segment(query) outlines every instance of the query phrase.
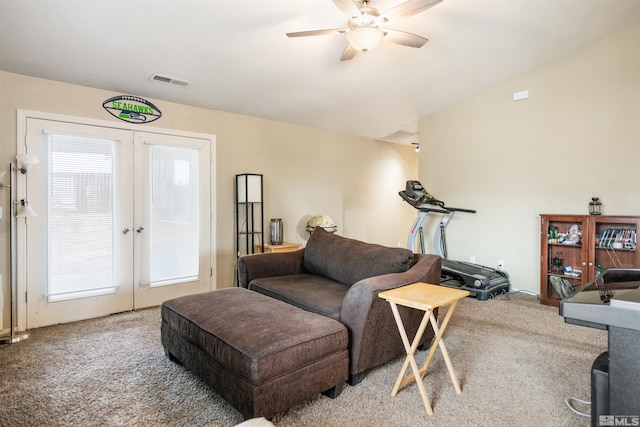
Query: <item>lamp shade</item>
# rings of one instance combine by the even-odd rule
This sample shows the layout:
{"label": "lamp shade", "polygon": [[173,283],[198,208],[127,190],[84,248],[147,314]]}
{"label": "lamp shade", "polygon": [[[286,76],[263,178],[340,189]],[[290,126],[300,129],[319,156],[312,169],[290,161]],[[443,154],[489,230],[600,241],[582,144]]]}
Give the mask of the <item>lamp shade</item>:
{"label": "lamp shade", "polygon": [[20,171],[24,174],[28,173],[31,167],[39,162],[39,159],[34,155],[23,153],[16,155],[16,158],[20,165]]}
{"label": "lamp shade", "polygon": [[30,206],[27,200],[23,199],[19,202],[17,202],[19,205],[18,209],[15,216],[18,218],[27,217],[33,217],[37,216],[37,214]]}
{"label": "lamp shade", "polygon": [[385,35],[379,28],[368,26],[362,26],[351,31],[347,34],[347,38],[350,44],[356,49],[362,52],[366,52],[376,47]]}
{"label": "lamp shade", "polygon": [[237,184],[237,194],[238,202],[245,203],[258,203],[262,202],[262,175],[256,174],[242,174],[236,176]]}

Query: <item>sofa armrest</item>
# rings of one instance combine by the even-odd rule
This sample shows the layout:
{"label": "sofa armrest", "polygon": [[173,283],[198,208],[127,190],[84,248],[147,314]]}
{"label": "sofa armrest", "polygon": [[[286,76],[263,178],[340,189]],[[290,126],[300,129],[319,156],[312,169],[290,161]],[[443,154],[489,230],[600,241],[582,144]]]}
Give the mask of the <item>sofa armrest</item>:
{"label": "sofa armrest", "polygon": [[[347,326],[350,334],[350,374],[357,374],[386,362],[404,353],[404,349],[393,314],[388,302],[378,297],[380,292],[418,282],[425,282],[439,285],[441,274],[441,258],[436,255],[419,255],[419,261],[407,272],[383,275],[362,280],[354,284],[344,297],[341,313],[341,322]],[[398,307],[408,336],[412,339],[418,328],[424,312],[406,307]],[[423,342],[434,334],[430,327],[425,334]]]}
{"label": "sofa armrest", "polygon": [[256,254],[246,255],[239,257],[237,266],[238,280],[238,286],[247,288],[250,282],[257,278],[280,276],[304,273],[303,260],[304,248],[296,251],[287,252]]}

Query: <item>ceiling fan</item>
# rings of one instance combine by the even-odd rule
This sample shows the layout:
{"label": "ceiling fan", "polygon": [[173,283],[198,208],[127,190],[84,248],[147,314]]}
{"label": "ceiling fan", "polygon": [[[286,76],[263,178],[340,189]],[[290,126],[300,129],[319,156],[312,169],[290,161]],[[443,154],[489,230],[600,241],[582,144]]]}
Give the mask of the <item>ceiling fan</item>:
{"label": "ceiling fan", "polygon": [[376,47],[383,38],[397,44],[415,48],[421,47],[429,40],[421,36],[397,30],[386,28],[387,24],[392,23],[400,19],[410,17],[438,4],[444,0],[408,0],[382,13],[377,9],[370,6],[371,0],[333,0],[334,4],[348,17],[347,28],[313,30],[287,33],[287,37],[303,37],[324,35],[337,33],[346,35],[349,43],[342,54],[340,60],[344,61],[353,59],[358,52],[366,52]]}

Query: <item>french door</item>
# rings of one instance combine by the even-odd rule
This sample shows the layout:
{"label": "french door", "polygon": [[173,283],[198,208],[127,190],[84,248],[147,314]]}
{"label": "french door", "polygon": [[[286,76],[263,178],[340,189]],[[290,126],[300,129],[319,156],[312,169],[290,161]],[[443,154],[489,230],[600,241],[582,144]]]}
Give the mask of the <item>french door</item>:
{"label": "french door", "polygon": [[31,328],[112,314],[118,312],[158,305],[168,298],[211,290],[211,259],[210,140],[174,135],[71,123],[30,117],[27,121],[26,151],[40,158],[39,164],[28,172],[26,192],[29,204],[38,215],[26,219],[25,260],[27,301],[26,306],[26,327]]}

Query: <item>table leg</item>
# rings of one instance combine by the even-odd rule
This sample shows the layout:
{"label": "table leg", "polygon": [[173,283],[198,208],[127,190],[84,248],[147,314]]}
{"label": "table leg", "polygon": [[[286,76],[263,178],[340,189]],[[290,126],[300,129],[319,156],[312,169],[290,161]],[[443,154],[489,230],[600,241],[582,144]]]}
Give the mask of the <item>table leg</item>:
{"label": "table leg", "polygon": [[[400,388],[411,382],[415,379],[413,375],[409,375],[405,376],[406,371],[410,363],[409,358],[405,358],[404,362],[392,393],[393,397],[396,395]],[[410,349],[412,355],[414,355],[417,349],[420,340],[428,324],[429,316],[430,312],[425,312],[422,320]],[[408,337],[404,328],[399,326],[400,334],[407,353],[410,353],[407,349]],[[394,318],[396,319],[396,323],[401,322],[401,318],[394,313]],[[392,310],[393,312],[393,305]]]}
{"label": "table leg", "polygon": [[430,351],[420,372],[421,377],[424,377],[437,347],[440,347],[451,378],[455,389],[458,394],[461,394],[461,389],[454,369],[443,339],[442,338],[443,334],[456,306],[458,301],[457,300],[450,304],[445,318],[439,327],[438,326],[437,321],[431,313],[430,320],[433,328],[436,335]]}
{"label": "table leg", "polygon": [[[396,304],[391,301],[389,301],[395,319],[404,345],[407,356],[392,392],[392,396],[396,395],[401,385],[405,385],[408,382],[415,380],[419,389],[426,410],[429,415],[433,415],[433,410],[430,403],[420,374],[420,370],[415,360],[414,354],[417,348],[428,323],[428,319],[432,316],[432,310],[425,312],[423,319],[411,345],[409,344],[409,340]],[[413,376],[405,377],[405,373],[408,367],[409,364],[412,370]]]}

